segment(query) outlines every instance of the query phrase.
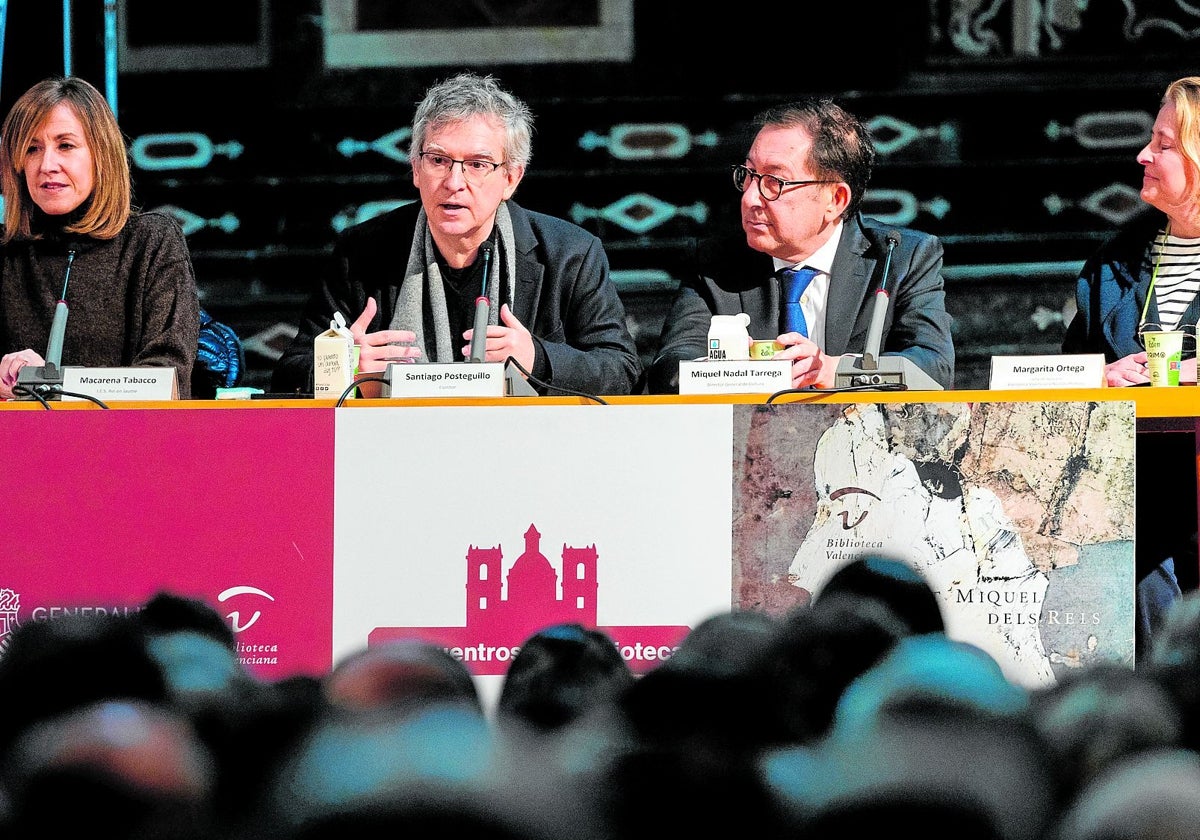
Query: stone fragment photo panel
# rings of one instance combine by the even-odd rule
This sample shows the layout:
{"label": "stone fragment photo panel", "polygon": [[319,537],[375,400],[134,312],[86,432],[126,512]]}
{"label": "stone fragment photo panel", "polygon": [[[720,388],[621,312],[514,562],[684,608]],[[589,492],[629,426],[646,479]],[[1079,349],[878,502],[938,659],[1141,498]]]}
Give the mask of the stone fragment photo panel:
{"label": "stone fragment photo panel", "polygon": [[939,596],[948,635],[987,650],[1014,682],[1031,687],[1052,684],[1065,673],[1103,659],[1134,663],[1134,403],[1118,402],[1014,402],[735,406],[733,458],[733,598],[735,607],[763,609],[776,615],[811,601],[838,568],[863,555],[897,558],[916,568]]}

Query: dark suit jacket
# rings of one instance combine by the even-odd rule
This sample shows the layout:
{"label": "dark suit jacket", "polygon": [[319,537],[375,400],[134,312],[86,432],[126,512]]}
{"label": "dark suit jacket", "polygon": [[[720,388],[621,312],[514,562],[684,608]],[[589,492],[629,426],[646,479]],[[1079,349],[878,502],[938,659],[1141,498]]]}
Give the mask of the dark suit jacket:
{"label": "dark suit jacket", "polygon": [[[599,395],[629,395],[642,374],[642,367],[636,345],[628,329],[625,311],[609,272],[608,259],[598,238],[572,222],[526,210],[508,201],[516,246],[516,287],[513,313],[533,334],[540,366],[546,370],[545,380],[557,387]],[[335,309],[351,323],[362,311],[369,296],[375,297],[380,308],[367,331],[386,329],[392,320],[420,206],[415,202],[349,228],[340,236],[334,252],[341,269],[315,292],[303,312],[296,337],[277,362],[271,387],[276,391],[312,391],[313,339],[328,328]]]}
{"label": "dark suit jacket", "polygon": [[[1108,363],[1144,349],[1138,341],[1142,309],[1148,293],[1153,266],[1150,261],[1148,247],[1166,222],[1163,214],[1155,210],[1140,214],[1111,236],[1086,262],[1077,281],[1076,299],[1077,311],[1065,334],[1062,346],[1063,353],[1103,353]],[[1196,298],[1181,317],[1180,324],[1194,325],[1200,317],[1200,298]],[[1151,300],[1146,316],[1147,322],[1157,323],[1159,316],[1155,301]],[[1195,352],[1194,342],[1184,342],[1184,356],[1189,359]]]}
{"label": "dark suit jacket", "polygon": [[[882,284],[887,231],[896,230],[900,241],[894,250],[886,286],[890,299],[881,342],[881,355],[903,355],[945,388],[952,389],[955,357],[941,271],[944,253],[940,241],[932,235],[907,229],[891,228],[862,215],[846,223],[834,258],[825,316],[825,354],[863,353],[874,306],[875,294]],[[711,316],[744,313],[750,316],[749,332],[753,339],[772,339],[781,333],[781,291],[770,256],[748,248],[740,231],[736,235],[702,242],[697,251],[698,272],[680,286],[662,330],[658,353],[647,374],[650,393],[676,393],[678,389],[678,361],[704,357]]]}

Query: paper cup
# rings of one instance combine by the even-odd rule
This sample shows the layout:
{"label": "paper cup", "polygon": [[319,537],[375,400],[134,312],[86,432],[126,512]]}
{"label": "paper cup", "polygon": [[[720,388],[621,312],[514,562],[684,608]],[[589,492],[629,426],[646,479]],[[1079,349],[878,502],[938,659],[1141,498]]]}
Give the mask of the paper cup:
{"label": "paper cup", "polygon": [[777,351],[783,350],[785,346],[774,340],[756,340],[751,342],[750,349],[750,358],[753,360],[767,360],[772,358]]}
{"label": "paper cup", "polygon": [[1181,361],[1185,332],[1168,330],[1146,330],[1142,334],[1147,354],[1147,365],[1151,386],[1179,386]]}

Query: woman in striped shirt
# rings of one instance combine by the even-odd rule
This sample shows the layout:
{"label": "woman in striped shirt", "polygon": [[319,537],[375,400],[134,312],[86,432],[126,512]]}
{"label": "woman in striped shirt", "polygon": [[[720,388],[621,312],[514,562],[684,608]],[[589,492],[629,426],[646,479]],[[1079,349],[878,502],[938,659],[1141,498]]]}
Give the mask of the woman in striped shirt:
{"label": "woman in striped shirt", "polygon": [[1105,377],[1109,386],[1144,385],[1150,381],[1140,334],[1147,323],[1166,330],[1185,329],[1194,339],[1185,341],[1180,382],[1196,382],[1195,331],[1200,312],[1197,291],[1200,287],[1200,75],[1177,79],[1167,87],[1149,139],[1136,158],[1144,168],[1140,196],[1148,210],[1120,229],[1085,263],[1076,285],[1077,312],[1065,333],[1063,353],[1105,353]]}
{"label": "woman in striped shirt", "polygon": [[[1197,291],[1200,286],[1200,75],[1178,79],[1167,86],[1148,142],[1136,156],[1144,171],[1140,194],[1147,210],[1121,228],[1085,263],[1077,282],[1077,312],[1065,333],[1063,353],[1103,353],[1106,359],[1105,378],[1109,386],[1148,385],[1147,356],[1140,336],[1148,323],[1152,329],[1183,330],[1192,336],[1185,342],[1179,384],[1196,384],[1195,331],[1200,309]],[[1194,439],[1192,435],[1147,433],[1136,435],[1136,486],[1148,490],[1135,496],[1136,540],[1135,660],[1143,661],[1152,649],[1154,633],[1185,589],[1197,587],[1197,482]]]}

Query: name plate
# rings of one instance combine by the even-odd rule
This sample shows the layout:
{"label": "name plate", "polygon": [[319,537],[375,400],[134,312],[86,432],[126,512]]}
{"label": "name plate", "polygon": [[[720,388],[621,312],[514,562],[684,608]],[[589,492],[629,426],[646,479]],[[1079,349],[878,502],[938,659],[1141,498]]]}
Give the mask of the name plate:
{"label": "name plate", "polygon": [[128,400],[149,401],[171,400],[178,399],[176,368],[170,367],[63,367],[62,401],[80,401],[85,397],[73,396],[69,392],[86,395],[104,402]]}
{"label": "name plate", "polygon": [[1105,386],[1104,370],[1105,360],[1104,354],[1065,354],[1061,355],[1018,356],[993,356],[989,389],[997,390],[1076,388],[1096,388]]}
{"label": "name plate", "polygon": [[698,361],[681,361],[679,368],[679,391],[680,395],[753,393],[770,394],[791,388],[791,360],[782,360]]}
{"label": "name plate", "polygon": [[500,363],[462,363],[421,363],[389,364],[386,371],[387,380],[383,388],[383,396],[392,398],[413,397],[505,397],[505,382],[504,365]]}

